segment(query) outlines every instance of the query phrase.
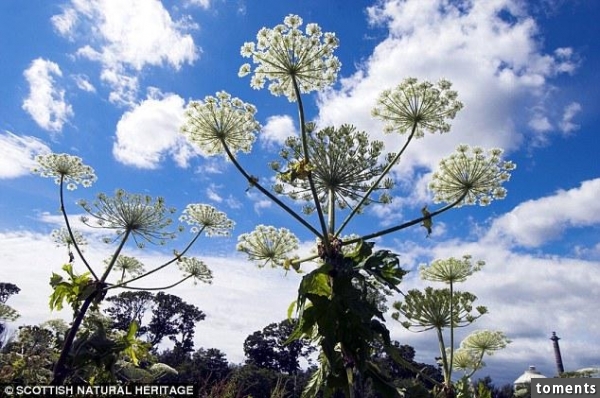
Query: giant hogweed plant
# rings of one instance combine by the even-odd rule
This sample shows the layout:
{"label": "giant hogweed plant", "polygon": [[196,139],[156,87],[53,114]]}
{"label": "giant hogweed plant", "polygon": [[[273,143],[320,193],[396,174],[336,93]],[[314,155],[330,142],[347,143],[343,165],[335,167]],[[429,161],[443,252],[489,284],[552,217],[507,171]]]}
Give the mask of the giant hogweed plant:
{"label": "giant hogweed plant", "polygon": [[[404,294],[403,301],[398,301],[393,304],[394,311],[392,317],[401,323],[406,329],[417,332],[432,330],[436,332],[440,355],[439,360],[444,380],[442,384],[436,388],[436,395],[444,397],[460,397],[465,398],[473,396],[470,387],[470,378],[478,370],[485,366],[483,359],[485,355],[492,355],[497,351],[503,349],[510,341],[501,331],[477,330],[469,334],[456,349],[455,340],[456,329],[470,326],[479,318],[488,312],[487,307],[473,305],[478,298],[470,292],[456,290],[454,285],[464,281],[475,272],[480,271],[485,263],[481,261],[473,262],[470,255],[466,255],[461,259],[452,258],[435,260],[430,265],[421,265],[420,276],[424,281],[445,283],[448,287],[440,289],[427,286],[423,290],[413,289]],[[463,374],[458,381],[453,381],[453,370],[462,370]]]}
{"label": "giant hogweed plant", "polygon": [[[185,255],[202,234],[209,236],[227,236],[235,224],[225,214],[211,206],[202,204],[188,204],[180,217],[180,221],[189,225],[193,234],[188,244],[180,251],[174,250],[171,259],[148,270],[135,258],[124,254],[133,242],[139,248],[143,248],[148,244],[164,245],[186,229],[182,225],[174,229],[172,216],[176,209],[167,207],[162,198],[153,198],[147,195],[131,194],[119,188],[112,197],[101,192],[92,203],[82,200],[78,203],[87,215],[80,218],[82,222],[92,228],[99,228],[111,234],[103,239],[116,247],[104,264],[94,264],[83,254],[83,247],[87,242],[83,234],[73,228],[65,204],[65,190],[75,190],[77,186],[90,187],[97,179],[93,168],[84,164],[81,158],[67,154],[50,154],[37,156],[37,167],[32,171],[40,176],[53,178],[59,187],[60,210],[65,224],[64,228],[54,231],[52,235],[56,243],[67,246],[68,261],[62,268],[64,274],[53,273],[50,282],[53,289],[50,299],[50,308],[60,310],[66,302],[73,309],[73,320],[53,369],[52,384],[63,384],[79,370],[80,364],[89,363],[91,359],[82,362],[81,346],[99,346],[93,338],[99,334],[105,336],[102,329],[87,335],[79,333],[87,314],[98,307],[107,293],[119,289],[148,290],[166,290],[187,281],[210,283],[212,279],[212,272],[202,261]],[[104,338],[101,350],[96,350],[99,358],[92,358],[91,362],[100,363],[108,370],[114,367],[119,353],[127,354],[136,366],[135,346],[140,344],[135,338],[138,325],[133,322],[125,338],[118,341]],[[175,263],[184,272],[180,280],[167,286],[150,287],[138,285],[140,280]],[[77,272],[74,266],[76,257],[80,259],[86,272]],[[103,359],[113,358],[112,362]]]}
{"label": "giant hogweed plant", "polygon": [[239,236],[237,248],[261,267],[268,266],[300,271],[303,263],[312,262],[318,265],[301,279],[296,302],[289,309],[297,312],[298,322],[290,340],[308,337],[320,345],[319,366],[303,394],[309,398],[322,391],[327,397],[340,390],[348,397],[361,396],[365,379],[370,378],[375,388],[386,396],[401,396],[370,359],[373,342],[382,343],[389,355],[402,363],[402,358],[392,345],[381,308],[371,299],[373,291],[400,291],[398,286],[406,272],[400,267],[398,255],[387,250],[376,250],[371,239],[393,233],[420,224],[431,233],[434,218],[454,208],[474,204],[487,205],[494,199],[503,199],[507,193],[503,185],[509,178],[515,164],[502,160],[502,150],[460,145],[452,155],[442,161],[429,186],[433,194],[433,202],[443,204],[436,209],[425,207],[412,219],[385,229],[358,236],[347,234],[352,220],[373,203],[390,203],[394,182],[389,173],[405,153],[410,143],[426,136],[450,131],[450,122],[463,106],[449,81],[443,79],[436,83],[407,78],[394,87],[382,92],[371,114],[384,122],[383,132],[398,135],[398,145],[385,153],[384,145],[351,125],[319,126],[307,121],[303,101],[306,94],[326,89],[335,83],[341,65],[334,53],[340,43],[334,33],[323,33],[318,24],[310,23],[303,28],[303,19],[290,14],[277,27],[260,29],[254,42],[243,43],[240,55],[251,60],[239,68],[239,77],[250,76],[251,88],[262,89],[266,86],[274,96],[284,96],[297,106],[300,135],[287,140],[278,160],[270,162],[276,178],[275,186],[269,186],[243,165],[239,152],[249,153],[261,127],[255,117],[257,108],[223,91],[189,103],[181,132],[207,155],[224,155],[241,174],[251,189],[258,190],[314,236],[317,242],[314,254],[302,259],[295,254],[299,241],[291,230],[259,224],[254,231]]}

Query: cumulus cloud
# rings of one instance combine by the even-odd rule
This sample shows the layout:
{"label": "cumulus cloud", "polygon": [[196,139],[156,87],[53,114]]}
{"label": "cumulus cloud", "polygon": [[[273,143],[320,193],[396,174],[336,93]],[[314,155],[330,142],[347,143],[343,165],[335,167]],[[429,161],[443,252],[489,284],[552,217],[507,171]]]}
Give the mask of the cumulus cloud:
{"label": "cumulus cloud", "polygon": [[55,81],[55,77],[62,78],[62,73],[59,65],[51,61],[40,58],[36,58],[24,72],[24,76],[29,86],[29,92],[23,103],[22,107],[34,120],[41,128],[53,132],[57,132],[61,131],[64,124],[68,119],[74,115],[71,105],[65,99],[65,90],[59,87]]}
{"label": "cumulus cloud", "polygon": [[388,28],[388,35],[360,65],[358,71],[342,80],[339,89],[329,91],[319,99],[320,125],[351,123],[371,133],[372,137],[384,141],[388,151],[397,151],[404,141],[395,134],[383,136],[381,123],[372,119],[370,113],[380,92],[411,76],[432,81],[445,77],[453,82],[465,107],[453,122],[452,132],[441,137],[426,137],[412,144],[398,167],[398,172],[411,173],[415,166],[432,168],[458,144],[467,143],[484,147],[500,147],[510,151],[542,134],[547,135],[550,126],[556,126],[560,122],[549,110],[554,109],[552,78],[562,73],[573,73],[577,66],[572,49],[562,48],[545,52],[536,20],[528,13],[522,2],[514,0],[496,0],[480,2],[461,2],[406,0],[386,0],[368,8],[369,21],[375,26]]}
{"label": "cumulus cloud", "polygon": [[138,86],[137,75],[144,67],[169,65],[177,70],[185,64],[191,64],[199,57],[199,51],[190,34],[185,31],[195,26],[184,20],[175,22],[159,0],[138,0],[123,2],[116,2],[109,0],[96,0],[85,2],[72,0],[63,10],[61,14],[53,16],[51,20],[55,29],[61,36],[75,41],[75,32],[80,31],[85,33],[76,36],[88,39],[90,43],[83,43],[75,53],[84,58],[98,62],[102,65],[101,79],[114,89],[109,100],[119,104],[131,105],[136,96]]}
{"label": "cumulus cloud", "polygon": [[538,247],[561,236],[562,232],[567,228],[591,226],[600,224],[600,203],[597,198],[600,191],[600,179],[594,179],[583,182],[580,187],[567,190],[559,190],[554,195],[522,203],[509,212],[494,221],[487,237],[491,242],[501,239],[513,244],[525,247]]}
{"label": "cumulus cloud", "polygon": [[151,90],[147,98],[129,111],[125,112],[117,124],[116,131],[116,141],[113,146],[113,154],[116,160],[124,164],[146,169],[155,169],[166,156],[171,156],[180,167],[187,167],[189,159],[199,153],[179,133],[179,128],[183,121],[184,100],[176,94],[164,94]]}
{"label": "cumulus cloud", "polygon": [[47,145],[35,137],[25,136],[19,136],[7,131],[0,134],[0,152],[2,155],[0,158],[0,179],[15,178],[29,174],[31,169],[36,165],[34,159],[39,154],[49,153],[50,149]]}
{"label": "cumulus cloud", "polygon": [[267,124],[263,127],[259,136],[260,140],[268,147],[282,146],[287,138],[296,134],[296,132],[293,119],[287,115],[275,115],[267,118]]}

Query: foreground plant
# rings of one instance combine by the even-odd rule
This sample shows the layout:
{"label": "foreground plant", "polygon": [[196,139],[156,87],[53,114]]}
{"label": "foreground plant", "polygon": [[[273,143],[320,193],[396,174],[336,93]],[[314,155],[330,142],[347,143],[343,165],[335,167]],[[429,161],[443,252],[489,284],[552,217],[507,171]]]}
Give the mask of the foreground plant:
{"label": "foreground plant", "polygon": [[[461,259],[452,258],[441,260],[436,260],[429,265],[421,267],[421,279],[428,281],[445,283],[449,288],[438,289],[428,286],[422,291],[415,289],[409,291],[402,301],[395,302],[393,306],[396,311],[392,315],[394,319],[399,321],[407,329],[419,332],[435,329],[440,352],[440,363],[445,381],[438,392],[444,397],[468,396],[469,379],[478,370],[485,366],[483,359],[484,355],[492,355],[497,351],[503,349],[511,341],[500,331],[479,330],[472,333],[462,341],[459,348],[455,348],[455,329],[469,326],[488,311],[485,306],[473,306],[478,297],[469,292],[455,291],[455,284],[463,282],[475,272],[480,271],[484,264],[483,260],[473,263],[471,255],[466,255]],[[464,376],[455,384],[452,378],[454,369],[464,370]],[[443,334],[449,331],[449,339]]]}
{"label": "foreground plant", "polygon": [[[67,276],[53,273],[50,283],[54,290],[50,300],[50,309],[61,309],[66,301],[73,309],[73,321],[62,346],[59,358],[54,366],[52,384],[63,384],[77,369],[82,360],[78,356],[81,351],[72,347],[88,311],[97,308],[109,291],[119,288],[145,290],[165,290],[191,279],[196,282],[211,283],[212,273],[203,262],[195,258],[185,257],[186,253],[203,233],[208,236],[227,236],[234,225],[225,214],[208,205],[198,204],[188,205],[180,219],[192,227],[193,236],[189,243],[180,251],[175,250],[172,259],[149,270],[138,259],[123,254],[132,240],[140,250],[147,244],[164,245],[183,231],[183,226],[171,231],[173,221],[171,217],[175,210],[166,206],[162,198],[153,198],[147,195],[130,194],[120,189],[112,196],[101,193],[94,202],[80,201],[79,204],[88,215],[81,218],[82,223],[89,227],[110,231],[111,235],[104,239],[105,243],[116,244],[115,250],[105,262],[103,271],[89,262],[83,254],[82,245],[87,243],[82,234],[72,228],[65,206],[64,187],[73,190],[80,184],[88,188],[97,179],[91,166],[84,165],[80,158],[66,154],[39,155],[37,161],[40,166],[32,171],[42,176],[54,178],[59,187],[60,210],[65,222],[65,228],[52,233],[56,243],[67,245],[70,260],[62,267]],[[175,263],[183,272],[181,279],[167,286],[151,287],[130,285]],[[137,326],[133,323],[130,330],[121,343],[111,345],[117,351],[131,350],[136,341],[133,337]],[[73,266],[75,258],[72,247],[88,271],[80,274],[76,273]],[[101,328],[90,334],[90,338],[107,338]],[[114,274],[118,279],[110,279]],[[86,343],[78,340],[78,345]]]}
{"label": "foreground plant", "polygon": [[[267,87],[274,96],[284,96],[297,106],[300,135],[289,138],[280,152],[281,159],[271,163],[276,183],[270,190],[262,181],[273,181],[270,177],[263,179],[245,169],[238,157],[239,152],[249,152],[261,125],[255,120],[256,108],[223,92],[189,104],[181,130],[185,136],[207,154],[225,156],[247,181],[249,189],[258,190],[282,209],[316,238],[317,244],[313,255],[303,259],[297,256],[298,239],[288,229],[259,225],[254,232],[241,234],[237,247],[261,267],[268,265],[301,271],[302,263],[315,262],[317,267],[303,277],[298,290],[298,298],[289,311],[297,310],[298,322],[290,340],[309,338],[320,345],[319,366],[302,396],[313,397],[322,389],[327,397],[338,389],[350,397],[362,396],[365,379],[369,378],[377,390],[386,396],[398,397],[403,394],[391,385],[371,360],[372,348],[376,342],[384,347],[388,355],[402,362],[402,358],[392,345],[382,312],[370,293],[397,291],[404,274],[397,255],[387,250],[377,250],[369,240],[421,224],[431,233],[433,226],[433,218],[453,208],[469,204],[488,204],[491,199],[501,199],[507,194],[502,186],[508,179],[514,164],[500,160],[502,151],[494,149],[485,154],[481,149],[461,145],[455,154],[443,161],[430,186],[434,201],[445,205],[436,209],[423,208],[414,218],[388,228],[349,238],[342,237],[352,220],[371,203],[390,204],[395,181],[390,173],[414,139],[424,139],[425,133],[448,133],[450,122],[463,106],[448,80],[432,83],[408,77],[394,88],[383,91],[371,114],[385,123],[384,132],[398,134],[398,146],[386,153],[382,142],[371,140],[369,135],[350,125],[320,126],[307,122],[302,95],[326,89],[335,83],[341,65],[334,52],[340,43],[334,33],[323,33],[320,26],[311,22],[303,28],[303,19],[296,15],[288,15],[280,26],[259,29],[255,42],[245,42],[241,48],[241,55],[251,61],[240,66],[239,77],[250,76],[250,86],[255,89]],[[457,307],[467,316],[474,297],[449,291],[434,298],[452,307],[443,320],[454,325]],[[304,215],[282,200],[284,195],[302,206]],[[415,296],[415,306],[427,298]]]}

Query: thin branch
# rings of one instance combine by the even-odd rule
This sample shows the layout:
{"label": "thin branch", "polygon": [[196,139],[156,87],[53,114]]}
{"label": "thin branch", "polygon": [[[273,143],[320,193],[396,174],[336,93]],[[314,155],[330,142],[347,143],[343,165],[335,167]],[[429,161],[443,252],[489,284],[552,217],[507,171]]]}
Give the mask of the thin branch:
{"label": "thin branch", "polygon": [[427,215],[399,225],[377,232],[343,242],[343,246],[344,245],[350,244],[358,242],[362,240],[366,240],[381,236],[401,230],[422,222],[426,220],[430,219],[456,206],[465,198],[466,194],[464,194],[454,202],[438,210]]}
{"label": "thin branch", "polygon": [[248,181],[251,184],[255,187],[262,193],[293,217],[308,229],[315,235],[320,238],[324,237],[318,231],[303,218],[293,210],[275,196],[261,185],[256,179],[256,178],[248,174],[242,167],[237,160],[233,155],[229,149],[225,141],[221,139],[221,142],[225,150],[227,155],[234,165],[238,170]]}
{"label": "thin branch", "polygon": [[192,277],[194,275],[189,275],[175,283],[167,286],[161,287],[151,287],[153,288],[145,287],[140,287],[124,286],[120,286],[121,288],[126,289],[142,291],[152,291],[165,290],[170,289],[182,283]]}
{"label": "thin branch", "polygon": [[61,175],[59,190],[60,202],[60,209],[64,219],[69,236],[72,241],[76,251],[84,264],[96,281],[99,281],[99,279],[92,268],[87,261],[82,252],[76,240],[74,235],[65,209],[64,202],[64,193],[63,195],[64,187],[64,176]]}
{"label": "thin branch", "polygon": [[115,285],[108,286],[104,289],[107,290],[122,287],[126,287],[125,285],[131,282],[141,279],[162,269],[166,267],[174,262],[178,260],[189,250],[205,229],[205,226],[203,226],[182,252],[177,255],[172,259],[161,265],[143,274],[133,278],[127,281],[124,281]]}
{"label": "thin branch", "polygon": [[417,124],[415,123],[410,134],[405,143],[401,149],[396,155],[391,162],[387,165],[378,178],[375,183],[373,183],[369,189],[364,195],[358,205],[354,207],[352,211],[345,219],[338,229],[335,234],[336,237],[340,235],[343,230],[350,221],[362,207],[368,199],[372,192],[376,189],[380,182],[384,179],[391,169],[398,161],[408,146],[415,134],[417,126]]}

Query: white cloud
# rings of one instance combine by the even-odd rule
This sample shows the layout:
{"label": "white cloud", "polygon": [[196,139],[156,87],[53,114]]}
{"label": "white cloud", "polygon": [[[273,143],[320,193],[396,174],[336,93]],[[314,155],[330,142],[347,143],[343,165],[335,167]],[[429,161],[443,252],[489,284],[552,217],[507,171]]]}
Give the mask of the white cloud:
{"label": "white cloud", "polygon": [[486,239],[491,241],[506,240],[510,243],[526,247],[537,247],[560,237],[563,231],[568,228],[590,226],[600,224],[600,203],[597,196],[600,191],[600,179],[594,179],[583,182],[580,187],[567,190],[559,190],[554,195],[522,203],[509,212],[494,221]]}
{"label": "white cloud", "polygon": [[199,50],[194,43],[193,39],[185,30],[195,27],[184,20],[175,22],[159,0],[135,0],[124,2],[117,2],[110,0],[94,0],[90,1],[72,0],[70,5],[64,8],[63,13],[52,17],[52,22],[59,35],[73,39],[75,30],[79,29],[86,33],[76,36],[88,38],[90,43],[84,43],[77,51],[78,56],[102,63],[101,79],[114,88],[109,100],[119,104],[131,105],[136,96],[138,86],[137,75],[144,67],[169,65],[177,70],[184,64],[191,64],[199,57]]}
{"label": "white cloud", "polygon": [[3,156],[0,156],[0,179],[14,178],[29,174],[31,170],[36,164],[34,159],[36,155],[50,152],[50,148],[37,138],[28,136],[18,136],[10,132],[6,132],[0,133],[0,152]]}
{"label": "white cloud", "polygon": [[536,121],[532,123],[546,135],[548,124],[555,126],[560,122],[551,112],[554,89],[549,80],[560,73],[571,73],[576,67],[571,48],[563,48],[547,53],[543,51],[538,25],[518,0],[496,0],[460,3],[437,0],[387,0],[367,9],[371,24],[388,28],[388,37],[379,43],[372,54],[361,63],[357,72],[341,81],[341,88],[327,93],[319,97],[320,125],[351,123],[370,133],[374,139],[384,140],[388,151],[397,151],[404,140],[395,134],[381,135],[382,124],[372,119],[370,112],[380,92],[411,76],[432,81],[445,77],[453,82],[465,107],[452,123],[452,131],[440,137],[428,137],[412,143],[398,167],[398,172],[410,174],[415,165],[432,168],[458,144],[467,143],[484,147],[500,147],[510,151],[516,149],[526,140],[535,141],[539,132],[529,130],[527,124],[535,110]]}
{"label": "white cloud", "polygon": [[211,0],[187,0],[186,4],[189,6],[198,6],[205,9],[211,8],[210,7]]}
{"label": "white cloud", "polygon": [[84,91],[93,93],[96,92],[96,88],[90,83],[88,76],[87,76],[83,74],[76,74],[78,75],[73,75],[72,77],[76,84],[78,88]]}
{"label": "white cloud", "polygon": [[218,187],[214,184],[211,184],[206,190],[206,194],[209,199],[215,202],[222,203],[223,199],[217,192]]}
{"label": "white cloud", "polygon": [[54,77],[62,77],[62,73],[57,63],[37,57],[24,72],[24,76],[29,85],[29,93],[22,106],[40,127],[51,132],[57,132],[61,131],[64,124],[69,118],[74,115],[71,105],[66,102],[65,97],[65,90],[60,88],[55,82]]}
{"label": "white cloud", "polygon": [[269,147],[282,146],[287,138],[296,134],[296,130],[294,126],[294,121],[289,115],[275,115],[267,118],[267,123],[262,129],[259,137],[265,146]]}
{"label": "white cloud", "polygon": [[178,132],[183,119],[184,100],[176,94],[162,94],[155,91],[150,91],[147,99],[129,111],[125,112],[117,124],[116,131],[116,141],[113,146],[113,154],[119,162],[141,168],[150,169],[157,168],[166,155],[170,155],[180,167],[187,167],[188,161],[191,157],[199,153],[188,144],[184,137]]}
{"label": "white cloud", "polygon": [[565,133],[569,133],[579,129],[580,125],[573,123],[573,119],[582,109],[581,105],[577,102],[573,102],[568,105],[564,108],[562,119],[560,123],[560,127],[561,131]]}

